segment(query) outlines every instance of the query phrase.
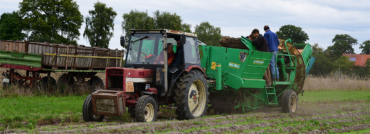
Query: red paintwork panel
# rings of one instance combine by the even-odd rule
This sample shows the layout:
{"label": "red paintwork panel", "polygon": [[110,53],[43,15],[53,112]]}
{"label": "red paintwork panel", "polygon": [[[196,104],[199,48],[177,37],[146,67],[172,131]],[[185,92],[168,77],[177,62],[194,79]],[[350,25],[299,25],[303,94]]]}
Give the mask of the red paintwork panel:
{"label": "red paintwork panel", "polygon": [[[108,76],[110,76],[110,72],[115,72],[115,73],[111,75],[116,75],[123,76],[123,80],[122,82],[123,86],[123,90],[126,94],[126,78],[153,78],[153,70],[147,69],[139,69],[127,68],[113,67],[110,67],[106,68],[106,83],[108,83]],[[108,88],[108,84],[106,84],[106,89]],[[116,73],[117,72],[119,73]]]}
{"label": "red paintwork panel", "polygon": [[38,71],[43,69],[45,68],[39,68],[27,66],[17,65],[3,64],[1,64],[0,67],[6,68],[17,69],[25,70],[32,71]]}
{"label": "red paintwork panel", "polygon": [[150,92],[155,93],[153,94],[158,94],[158,92],[156,88],[148,88],[147,91]]}
{"label": "red paintwork panel", "polygon": [[187,72],[189,72],[194,69],[198,69],[202,71],[201,72],[205,75],[205,74],[204,70],[200,67],[196,65],[192,65],[188,66],[185,70]]}

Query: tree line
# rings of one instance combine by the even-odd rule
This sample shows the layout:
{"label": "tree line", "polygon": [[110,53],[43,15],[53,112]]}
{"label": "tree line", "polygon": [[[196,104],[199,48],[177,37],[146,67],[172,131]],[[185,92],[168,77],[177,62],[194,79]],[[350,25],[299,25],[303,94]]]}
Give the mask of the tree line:
{"label": "tree line", "polygon": [[[92,46],[98,46],[104,48],[108,48],[110,39],[113,37],[114,25],[114,20],[117,14],[112,7],[107,7],[105,3],[100,2],[94,3],[94,10],[89,10],[89,15],[85,17],[79,12],[79,7],[75,1],[71,0],[58,0],[60,1],[46,0],[41,1],[35,0],[24,0],[19,3],[19,10],[8,13],[3,13],[0,18],[0,40],[26,40],[36,42],[63,43],[66,44],[77,44],[80,34],[79,30],[84,22],[86,26],[83,33],[83,37],[88,40],[89,44]],[[143,12],[135,10],[132,10],[128,13],[123,13],[122,29],[125,33],[127,39],[128,38],[130,29],[164,29],[179,30],[187,32],[191,32],[191,25],[183,22],[183,21],[179,15],[165,11],[162,12],[158,10],[153,13],[153,18],[147,12]],[[220,45],[217,40],[221,39],[221,30],[219,27],[215,27],[208,22],[203,22],[197,25],[196,24],[194,33],[198,34],[199,38],[198,39],[209,45],[221,46]]]}
{"label": "tree line", "polygon": [[[83,37],[88,40],[90,46],[97,46],[108,49],[110,40],[113,36],[114,26],[114,20],[117,14],[112,7],[107,7],[105,3],[100,2],[94,3],[94,9],[89,11],[89,15],[85,17],[79,12],[79,7],[75,1],[71,0],[61,0],[57,1],[49,0],[23,0],[19,5],[19,10],[8,13],[3,13],[0,18],[0,40],[25,40],[36,42],[63,43],[66,44],[77,44],[80,34],[79,30],[84,22],[86,26],[83,33]],[[166,29],[177,30],[194,33],[198,35],[198,39],[211,46],[221,46],[218,41],[222,38],[220,27],[216,27],[205,21],[194,27],[195,31],[191,30],[191,25],[184,22],[178,14],[165,11],[154,11],[151,17],[147,11],[132,10],[128,13],[123,13],[122,18],[121,27],[125,34],[126,40],[128,42],[129,32],[130,29]],[[310,73],[311,75],[326,75],[337,72],[340,67],[340,72],[346,74],[352,74],[364,77],[370,75],[370,60],[366,61],[366,66],[355,66],[353,62],[343,55],[343,53],[354,54],[353,46],[359,44],[356,39],[347,34],[337,34],[332,40],[333,44],[326,49],[321,48],[317,43],[312,46],[313,52],[313,56],[317,58]],[[306,32],[303,31],[301,27],[293,25],[283,25],[276,33],[280,39],[286,39],[290,38],[294,44],[305,44],[309,37]],[[370,54],[370,40],[366,40],[359,46],[363,54]],[[295,45],[297,48],[302,49],[305,45]],[[248,35],[249,31],[245,33]]]}

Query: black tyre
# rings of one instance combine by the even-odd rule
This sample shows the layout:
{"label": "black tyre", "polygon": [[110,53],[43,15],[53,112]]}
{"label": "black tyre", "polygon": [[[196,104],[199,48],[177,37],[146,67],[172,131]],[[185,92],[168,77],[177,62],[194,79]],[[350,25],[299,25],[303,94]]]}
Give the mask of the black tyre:
{"label": "black tyre", "polygon": [[131,118],[135,118],[135,106],[128,106],[128,113],[129,113]]}
{"label": "black tyre", "polygon": [[67,85],[71,87],[73,87],[75,83],[75,80],[73,76],[70,76],[66,74],[62,74],[58,79],[57,83],[59,84],[57,85],[63,85],[63,84]]}
{"label": "black tyre", "polygon": [[175,94],[174,99],[176,103],[177,108],[176,111],[177,116],[178,114],[178,119],[182,120],[183,119],[192,119],[204,116],[206,114],[208,102],[209,102],[208,97],[209,95],[207,82],[203,73],[199,71],[193,70],[188,73],[183,75],[179,79],[175,84]]}
{"label": "black tyre", "polygon": [[52,77],[44,76],[46,77],[41,78],[41,80],[39,82],[39,88],[45,91],[53,91],[54,88],[56,84],[56,80]]}
{"label": "black tyre", "polygon": [[294,113],[297,109],[297,104],[298,98],[296,93],[294,92],[296,91],[291,90],[287,90],[283,93],[282,102],[282,112],[285,113]]}
{"label": "black tyre", "polygon": [[93,77],[87,82],[90,88],[90,91],[93,92],[97,89],[105,89],[103,80],[96,76]]}
{"label": "black tyre", "polygon": [[104,115],[94,115],[92,109],[93,111],[92,106],[92,102],[91,95],[88,95],[84,102],[83,107],[83,118],[85,122],[96,121],[100,122],[103,121],[104,117]]}
{"label": "black tyre", "polygon": [[152,97],[148,95],[145,95],[140,97],[135,107],[135,120],[139,122],[153,122],[156,120],[157,116],[157,107],[156,102],[153,97]]}

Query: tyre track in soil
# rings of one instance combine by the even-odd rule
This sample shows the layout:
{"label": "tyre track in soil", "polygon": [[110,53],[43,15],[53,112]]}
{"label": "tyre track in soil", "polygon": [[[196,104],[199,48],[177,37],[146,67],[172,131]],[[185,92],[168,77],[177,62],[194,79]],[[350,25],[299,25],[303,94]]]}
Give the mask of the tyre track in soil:
{"label": "tyre track in soil", "polygon": [[[233,132],[233,131],[238,132],[241,130],[246,130],[261,127],[268,127],[275,126],[281,122],[281,120],[273,121],[271,120],[281,119],[287,121],[306,121],[315,119],[319,121],[324,120],[349,118],[348,122],[353,122],[353,118],[358,121],[360,116],[370,115],[370,109],[369,111],[370,103],[368,102],[352,102],[342,103],[334,102],[332,103],[321,103],[315,104],[303,103],[299,110],[297,113],[289,114],[280,114],[280,108],[264,108],[256,110],[250,113],[244,114],[230,115],[218,117],[210,117],[184,121],[173,120],[164,122],[144,123],[132,123],[128,122],[120,123],[109,123],[105,124],[87,123],[83,123],[81,125],[65,126],[58,127],[45,131],[39,127],[36,131],[38,133],[74,133],[78,132],[87,133],[100,133],[104,132],[125,133],[142,133],[165,132],[169,132],[165,130],[172,130],[172,132],[179,133],[187,129],[203,127],[211,127],[210,129],[191,132],[192,133],[203,133],[210,132],[214,133]],[[263,123],[252,123],[244,125],[235,125],[227,127],[212,128],[212,126],[221,125],[235,124],[236,120],[243,118],[247,118],[254,117]],[[346,126],[341,129],[332,129],[333,132],[339,132],[356,131],[369,128],[369,124],[358,124],[351,126]],[[287,127],[280,127],[285,132],[290,132],[293,130],[297,130],[297,128]],[[27,131],[8,130],[3,132],[7,133],[27,133]],[[306,133],[317,133],[315,132],[324,133],[328,131],[313,130]],[[276,129],[272,129],[268,132],[280,131]],[[263,131],[253,131],[252,133],[260,133]],[[347,112],[349,113],[336,113],[339,111]],[[339,122],[329,122],[327,123],[334,124]],[[48,126],[52,128],[56,126]],[[320,116],[315,115],[325,114]],[[297,126],[298,128],[304,126]],[[88,127],[95,126],[92,128]]]}

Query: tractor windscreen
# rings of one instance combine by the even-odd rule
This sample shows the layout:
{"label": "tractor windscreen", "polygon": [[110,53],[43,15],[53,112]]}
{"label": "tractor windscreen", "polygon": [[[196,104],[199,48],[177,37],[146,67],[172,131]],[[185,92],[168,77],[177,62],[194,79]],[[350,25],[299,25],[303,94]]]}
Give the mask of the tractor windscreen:
{"label": "tractor windscreen", "polygon": [[[128,54],[126,62],[128,64],[162,64],[163,66],[164,61],[164,57],[162,52],[163,48],[163,43],[164,37],[160,34],[144,34],[138,33],[131,36],[131,40],[129,45]],[[171,43],[171,44],[175,45],[176,41],[173,38],[169,37],[167,39],[167,43]],[[175,47],[172,48],[175,49]]]}

